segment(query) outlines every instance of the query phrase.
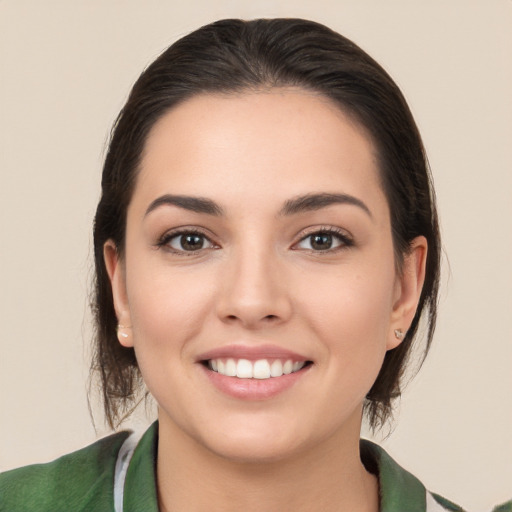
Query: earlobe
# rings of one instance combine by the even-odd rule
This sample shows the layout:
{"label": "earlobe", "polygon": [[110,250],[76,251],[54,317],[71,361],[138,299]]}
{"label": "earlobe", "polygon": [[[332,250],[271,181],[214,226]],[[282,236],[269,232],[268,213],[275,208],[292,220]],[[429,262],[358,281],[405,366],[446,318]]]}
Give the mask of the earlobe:
{"label": "earlobe", "polygon": [[428,246],[427,241],[424,236],[418,236],[410,244],[410,250],[404,257],[401,275],[397,276],[397,281],[396,292],[391,321],[391,328],[388,337],[387,350],[391,350],[399,345],[405,337],[408,329],[414,318],[422,290],[425,277],[425,270]]}
{"label": "earlobe", "polygon": [[117,334],[120,344],[126,347],[133,347],[133,341],[129,305],[127,297],[124,267],[115,243],[109,239],[104,245],[103,250],[104,260],[106,268],[111,284],[114,307],[118,321]]}

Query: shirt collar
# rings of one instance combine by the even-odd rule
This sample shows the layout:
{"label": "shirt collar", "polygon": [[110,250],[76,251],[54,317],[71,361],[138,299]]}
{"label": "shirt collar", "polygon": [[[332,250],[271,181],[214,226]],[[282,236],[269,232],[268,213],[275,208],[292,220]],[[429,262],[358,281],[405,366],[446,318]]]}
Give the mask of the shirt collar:
{"label": "shirt collar", "polygon": [[426,508],[426,489],[420,481],[394,461],[381,447],[367,440],[361,440],[360,445],[361,459],[366,468],[371,472],[375,473],[379,480],[380,502],[380,512],[394,512],[398,510],[406,510],[409,512],[425,512]]}

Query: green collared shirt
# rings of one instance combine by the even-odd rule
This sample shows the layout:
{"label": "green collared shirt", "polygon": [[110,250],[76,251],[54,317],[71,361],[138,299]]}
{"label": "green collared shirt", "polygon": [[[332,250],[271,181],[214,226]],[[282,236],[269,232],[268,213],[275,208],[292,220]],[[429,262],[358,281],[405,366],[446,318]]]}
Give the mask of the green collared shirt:
{"label": "green collared shirt", "polygon": [[[122,432],[103,439],[83,449],[64,456],[50,463],[33,465],[9,471],[0,475],[0,512],[7,512],[158,512],[155,473],[159,423],[155,422],[137,443],[129,432]],[[424,512],[463,511],[460,507],[436,495],[429,493],[418,479],[402,468],[380,447],[368,441],[361,440],[361,456],[365,466],[378,475],[380,490],[380,512]]]}
{"label": "green collared shirt", "polygon": [[512,512],[512,500],[511,500],[494,508],[492,512]]}

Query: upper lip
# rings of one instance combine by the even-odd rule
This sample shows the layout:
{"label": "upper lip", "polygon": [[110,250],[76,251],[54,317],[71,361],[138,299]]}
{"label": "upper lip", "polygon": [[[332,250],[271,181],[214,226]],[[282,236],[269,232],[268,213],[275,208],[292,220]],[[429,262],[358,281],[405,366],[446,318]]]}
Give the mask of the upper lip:
{"label": "upper lip", "polygon": [[233,344],[215,348],[202,354],[198,358],[198,362],[214,359],[226,358],[241,359],[246,359],[255,361],[261,359],[275,359],[292,360],[295,362],[308,361],[309,359],[302,355],[275,345],[265,344],[251,345],[237,344]]}

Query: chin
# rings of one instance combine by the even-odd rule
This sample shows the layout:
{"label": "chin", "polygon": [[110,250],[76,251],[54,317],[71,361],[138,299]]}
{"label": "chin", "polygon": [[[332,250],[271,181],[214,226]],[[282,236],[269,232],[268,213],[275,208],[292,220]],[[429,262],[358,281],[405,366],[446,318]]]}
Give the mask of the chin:
{"label": "chin", "polygon": [[293,442],[291,439],[285,440],[269,439],[269,436],[250,436],[246,434],[239,437],[231,436],[227,439],[214,443],[210,443],[209,449],[223,459],[242,464],[264,464],[280,462],[292,457],[301,451],[302,443]]}
{"label": "chin", "polygon": [[244,463],[259,463],[278,462],[293,456],[303,450],[308,443],[304,432],[293,422],[288,423],[281,418],[279,422],[276,418],[250,416],[232,418],[228,425],[224,422],[217,422],[214,428],[210,427],[207,432],[198,432],[197,441],[211,452],[224,459]]}

